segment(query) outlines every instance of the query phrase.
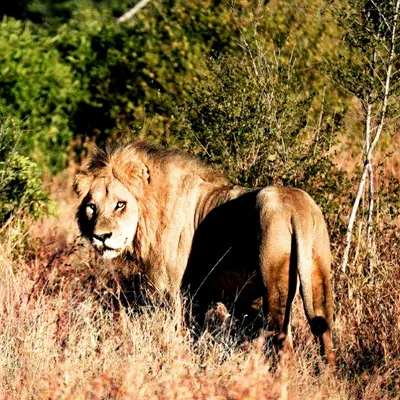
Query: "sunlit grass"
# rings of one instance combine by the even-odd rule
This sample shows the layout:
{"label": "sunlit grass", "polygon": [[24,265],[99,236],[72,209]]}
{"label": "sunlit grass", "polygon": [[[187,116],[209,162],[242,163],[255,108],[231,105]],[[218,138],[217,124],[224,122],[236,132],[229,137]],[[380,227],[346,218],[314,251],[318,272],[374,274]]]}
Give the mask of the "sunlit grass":
{"label": "sunlit grass", "polygon": [[121,262],[112,264],[97,260],[86,243],[78,239],[74,216],[74,201],[71,193],[65,193],[65,183],[55,180],[53,184],[54,197],[60,202],[60,214],[33,224],[28,237],[21,236],[19,246],[14,236],[18,225],[11,224],[2,234],[0,258],[0,398],[17,399],[312,399],[347,399],[352,398],[377,399],[394,397],[400,390],[400,272],[398,268],[399,245],[389,233],[379,238],[378,250],[381,255],[379,267],[368,280],[355,273],[347,278],[334,269],[334,286],[336,297],[336,316],[334,338],[338,360],[337,371],[330,370],[322,360],[305,319],[301,303],[296,300],[293,314],[294,354],[284,355],[279,363],[266,352],[263,336],[250,342],[232,334],[230,323],[223,324],[211,334],[206,332],[199,338],[181,316],[172,314],[168,307],[155,305],[142,299],[139,305],[132,299],[131,266]]}

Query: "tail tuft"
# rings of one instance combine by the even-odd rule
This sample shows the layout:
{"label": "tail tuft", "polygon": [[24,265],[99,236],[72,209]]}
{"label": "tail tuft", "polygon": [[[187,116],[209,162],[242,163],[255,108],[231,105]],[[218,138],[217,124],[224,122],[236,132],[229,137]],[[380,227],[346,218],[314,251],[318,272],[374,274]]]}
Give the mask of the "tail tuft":
{"label": "tail tuft", "polygon": [[320,316],[317,316],[313,318],[310,323],[312,333],[318,336],[323,334],[328,328],[328,324],[325,318]]}

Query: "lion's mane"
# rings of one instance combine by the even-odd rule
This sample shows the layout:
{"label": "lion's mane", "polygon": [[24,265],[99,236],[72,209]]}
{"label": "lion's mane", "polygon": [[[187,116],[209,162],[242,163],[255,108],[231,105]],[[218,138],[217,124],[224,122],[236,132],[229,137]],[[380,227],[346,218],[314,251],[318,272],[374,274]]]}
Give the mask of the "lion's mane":
{"label": "lion's mane", "polygon": [[[87,169],[89,174],[99,178],[103,176],[112,175],[118,179],[138,198],[140,212],[138,226],[132,249],[138,261],[145,260],[146,266],[167,262],[177,245],[184,248],[183,253],[189,253],[192,238],[176,237],[176,233],[184,226],[190,226],[193,222],[193,213],[200,213],[197,218],[202,218],[200,214],[208,210],[193,210],[193,212],[184,212],[180,209],[174,209],[177,204],[181,205],[195,203],[203,194],[213,192],[213,199],[219,193],[223,196],[229,186],[226,177],[220,172],[198,160],[180,151],[161,149],[141,140],[137,140],[128,144],[104,149],[98,149],[93,153]],[[148,183],[143,191],[139,190],[138,181],[132,174],[127,175],[125,172],[130,163],[134,168],[139,169],[138,164],[143,165],[148,175]],[[177,211],[182,215],[180,219],[175,218]]]}

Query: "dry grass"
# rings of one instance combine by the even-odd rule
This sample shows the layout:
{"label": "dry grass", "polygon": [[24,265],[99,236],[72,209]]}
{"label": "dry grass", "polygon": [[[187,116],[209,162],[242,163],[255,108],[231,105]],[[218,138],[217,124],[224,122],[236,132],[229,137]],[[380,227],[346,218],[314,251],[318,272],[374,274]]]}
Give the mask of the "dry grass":
{"label": "dry grass", "polygon": [[354,271],[349,277],[335,271],[336,315],[335,341],[338,357],[338,366],[335,372],[328,370],[320,358],[299,304],[294,305],[294,328],[295,354],[277,365],[271,358],[265,356],[263,338],[243,343],[230,334],[229,324],[214,335],[206,334],[196,340],[191,330],[165,307],[156,307],[136,297],[130,284],[133,273],[123,263],[105,264],[95,258],[85,243],[76,240],[77,233],[74,218],[74,202],[72,194],[64,191],[71,173],[64,178],[53,181],[53,192],[60,205],[60,214],[32,226],[29,241],[19,235],[16,223],[2,233],[0,258],[0,398],[13,399],[293,399],[371,399],[394,398],[400,390],[400,271],[397,265],[400,254],[399,238],[393,230],[383,234],[378,240],[379,263],[367,279],[360,265],[352,265]]}

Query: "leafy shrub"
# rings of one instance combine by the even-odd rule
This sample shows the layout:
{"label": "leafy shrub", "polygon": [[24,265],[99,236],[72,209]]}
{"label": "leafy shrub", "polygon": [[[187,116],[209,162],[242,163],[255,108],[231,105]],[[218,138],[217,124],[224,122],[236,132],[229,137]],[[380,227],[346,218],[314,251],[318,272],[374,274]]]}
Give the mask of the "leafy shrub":
{"label": "leafy shrub", "polygon": [[58,168],[65,165],[66,157],[65,150],[72,137],[72,132],[69,126],[69,115],[75,111],[77,103],[82,97],[79,81],[75,79],[70,67],[61,58],[53,43],[58,39],[47,36],[46,30],[35,29],[29,24],[25,24],[19,21],[5,18],[0,24],[0,106],[4,115],[13,116],[17,119],[24,120],[27,130],[22,133],[21,139],[24,147],[36,161],[51,168]]}
{"label": "leafy shrub", "polygon": [[[154,134],[158,138],[162,138],[170,123],[169,114],[172,106],[187,98],[191,85],[196,84],[204,74],[205,61],[210,54],[234,47],[237,28],[231,17],[230,8],[213,0],[199,0],[187,3],[182,0],[171,0],[156,5],[151,3],[130,22],[118,25],[110,12],[87,8],[83,6],[75,11],[75,16],[67,22],[49,30],[7,17],[0,23],[0,105],[5,113],[24,121],[30,134],[23,137],[23,142],[38,162],[53,169],[65,165],[67,148],[74,135],[81,138],[95,137],[100,144],[117,137],[127,129],[140,129],[146,121],[151,120]],[[77,5],[57,2],[56,6],[73,8]]]}
{"label": "leafy shrub", "polygon": [[226,56],[211,64],[209,77],[205,86],[196,88],[188,105],[177,112],[182,115],[180,122],[179,136],[187,148],[195,154],[221,166],[230,177],[233,183],[248,186],[284,185],[302,188],[311,194],[322,207],[331,227],[340,231],[343,227],[340,219],[342,208],[346,203],[350,182],[346,174],[335,165],[333,146],[335,139],[334,135],[340,125],[341,115],[326,117],[322,110],[318,125],[311,127],[308,116],[313,102],[314,95],[303,94],[300,83],[293,74],[293,64],[285,65],[274,50],[274,45],[270,43],[258,43],[255,50],[249,47],[241,56]]}
{"label": "leafy shrub", "polygon": [[190,3],[180,0],[171,0],[157,4],[151,3],[127,23],[117,25],[108,13],[85,9],[59,29],[56,45],[58,49],[83,84],[88,96],[82,100],[76,113],[71,116],[71,123],[75,132],[80,136],[95,136],[99,143],[118,137],[121,132],[132,129],[139,130],[150,119],[153,135],[160,140],[168,140],[167,136],[170,123],[169,115],[172,107],[183,102],[189,95],[191,87],[199,82],[205,73],[207,57],[216,52],[227,51],[235,46],[238,30],[232,20],[229,8],[212,0],[198,0]]}
{"label": "leafy shrub", "polygon": [[0,126],[0,227],[6,223],[17,213],[23,213],[37,219],[49,211],[50,201],[48,195],[42,188],[42,179],[41,174],[36,164],[29,158],[20,154],[18,147],[18,141],[21,135],[15,123],[8,121],[3,121]]}
{"label": "leafy shrub", "polygon": [[[174,121],[171,117],[175,106],[190,101],[195,86],[203,86],[207,77],[209,57],[217,58],[222,54],[240,54],[240,36],[253,43],[255,35],[267,37],[274,45],[283,66],[288,66],[292,59],[296,58],[296,69],[290,72],[296,77],[296,87],[285,90],[303,90],[311,101],[313,91],[327,84],[316,71],[321,58],[321,48],[325,49],[327,61],[332,56],[332,28],[324,13],[324,1],[305,0],[296,8],[276,2],[252,4],[246,1],[230,4],[216,0],[198,0],[189,2],[181,0],[151,2],[129,21],[123,24],[116,24],[114,18],[136,2],[128,0],[122,2],[97,0],[46,1],[24,0],[21,13],[11,14],[34,19],[41,26],[5,18],[0,26],[0,104],[6,112],[26,122],[30,135],[22,139],[37,161],[52,168],[62,166],[66,159],[66,149],[73,137],[81,139],[95,138],[99,145],[132,131],[139,132],[146,129],[156,141],[168,143],[174,140]],[[325,98],[325,108],[332,110],[331,103],[339,104],[329,89]],[[309,112],[315,116],[314,108],[310,107]]]}
{"label": "leafy shrub", "polygon": [[10,16],[19,19],[28,19],[34,23],[48,26],[52,29],[56,30],[59,25],[66,22],[73,17],[74,13],[78,12],[81,8],[88,8],[105,9],[110,10],[115,17],[119,16],[128,9],[138,2],[134,0],[16,0],[12,2],[3,2],[0,9],[0,17],[4,15]]}

